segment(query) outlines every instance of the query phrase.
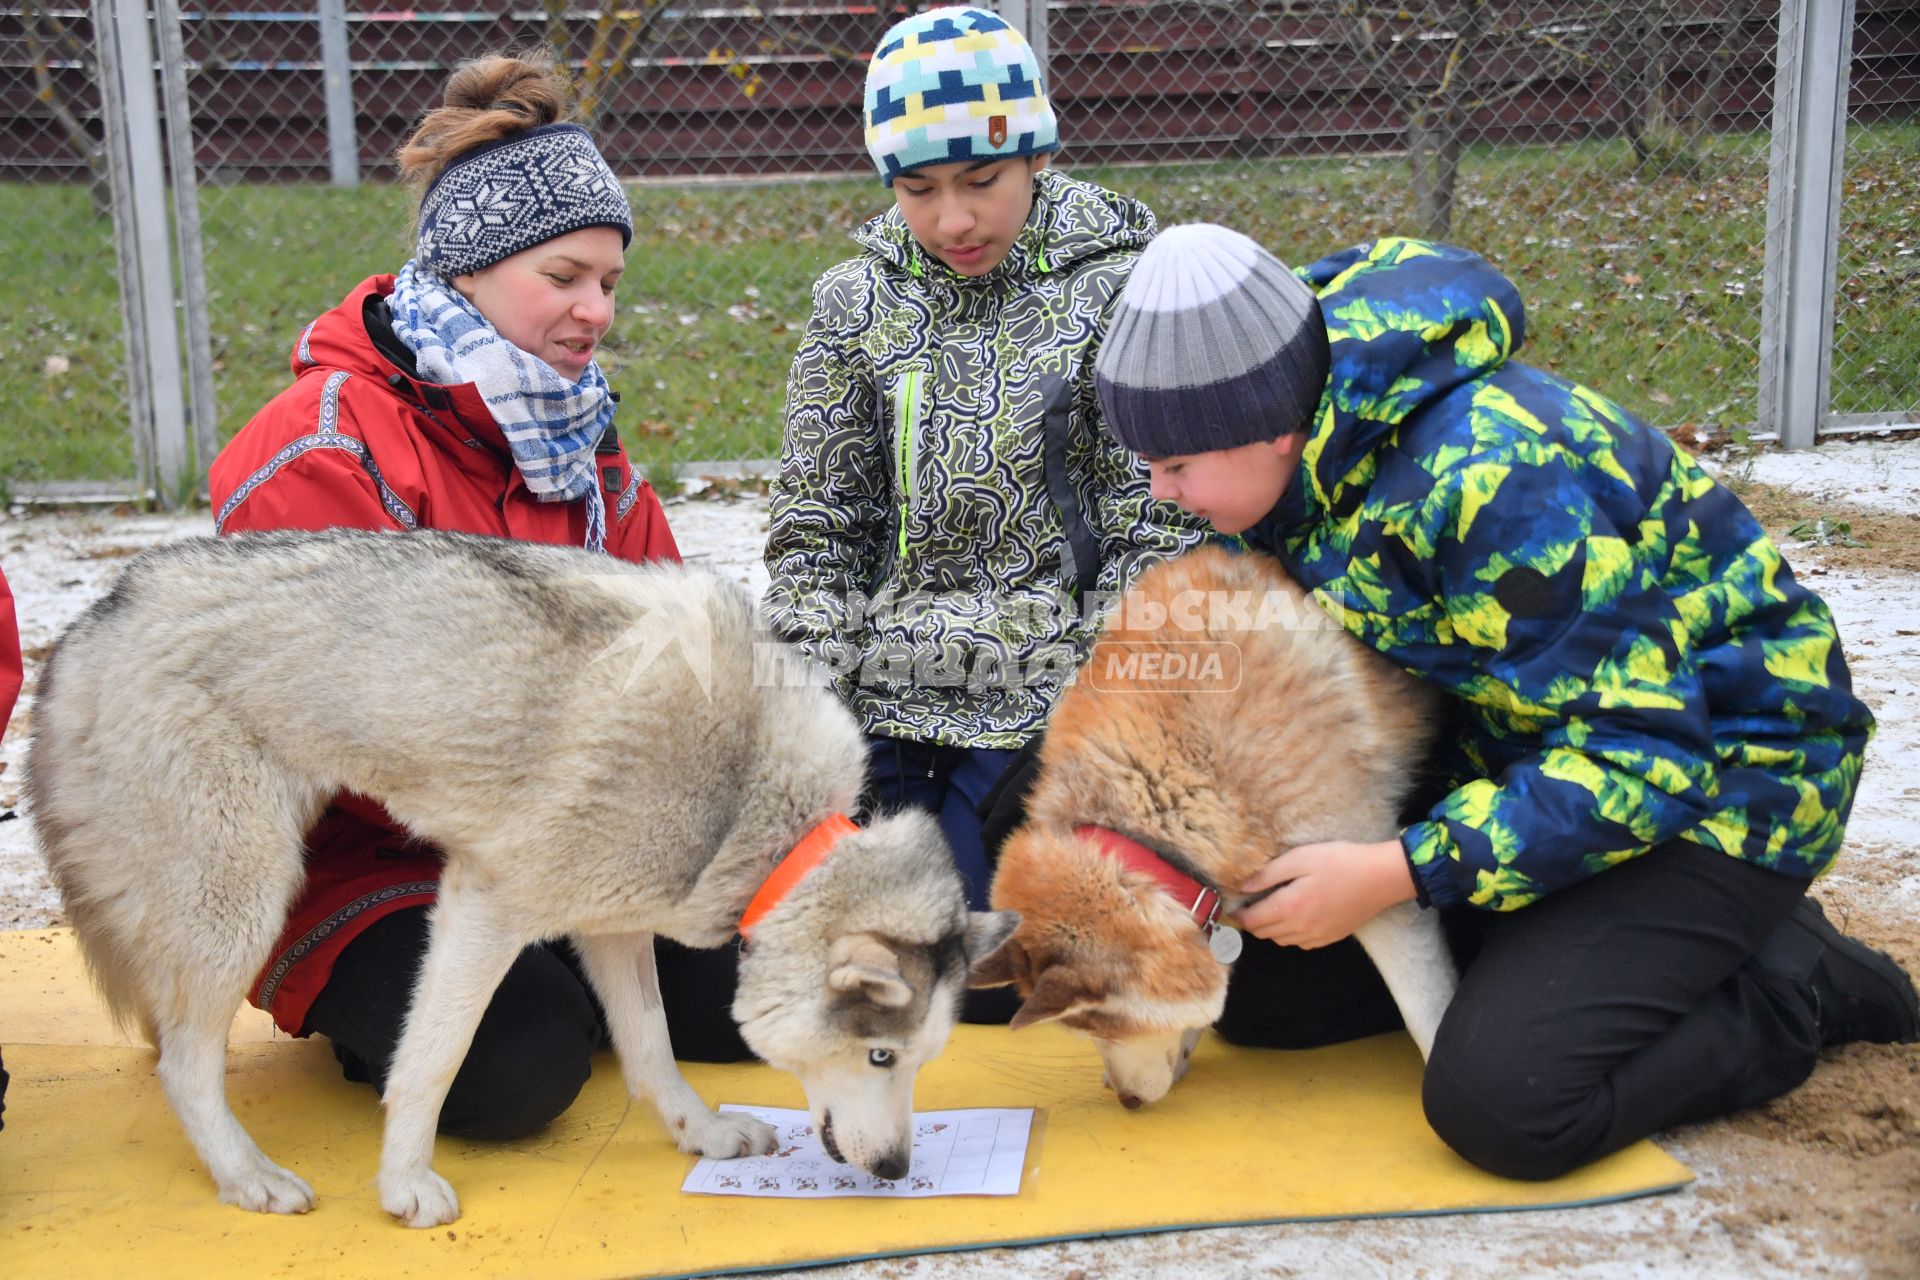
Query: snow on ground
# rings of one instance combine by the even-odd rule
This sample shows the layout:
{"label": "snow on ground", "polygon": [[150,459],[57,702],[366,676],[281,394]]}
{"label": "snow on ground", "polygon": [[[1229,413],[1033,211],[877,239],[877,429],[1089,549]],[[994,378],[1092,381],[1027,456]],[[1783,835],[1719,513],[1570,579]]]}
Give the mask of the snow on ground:
{"label": "snow on ground", "polygon": [[1884,511],[1911,514],[1920,513],[1920,440],[1882,440],[1869,438],[1828,441],[1813,449],[1791,452],[1771,451],[1759,454],[1752,462],[1752,479],[1821,501],[1839,500]]}
{"label": "snow on ground", "polygon": [[[1576,1280],[1631,1276],[1747,1280],[1894,1275],[1877,1243],[1818,1228],[1813,1208],[1804,1217],[1750,1209],[1771,1199],[1820,1196],[1777,1148],[1724,1125],[1693,1127],[1661,1139],[1661,1145],[1694,1168],[1700,1181],[1679,1194],[1577,1210],[1240,1227],[861,1263],[797,1273],[819,1280],[870,1280],[914,1274],[993,1280],[1042,1276],[1069,1280],[1150,1274],[1176,1280],[1252,1276],[1431,1276],[1478,1280],[1544,1274]],[[1881,721],[1849,831],[1849,849],[1828,883],[1841,898],[1871,901],[1873,918],[1912,937],[1920,934],[1920,636],[1920,574],[1821,567],[1814,549],[1788,546],[1789,559],[1835,610],[1860,694]],[[150,545],[211,530],[205,512],[175,516],[17,511],[0,518],[0,561],[15,593],[31,686],[38,651],[112,579],[126,555]],[[1808,454],[1764,454],[1747,464],[1756,482],[1897,513],[1920,514],[1920,440],[1829,443]],[[766,529],[765,499],[748,497],[670,503],[668,515],[686,558],[760,590],[767,580],[759,556]],[[24,815],[0,823],[0,928],[37,928],[60,919]],[[0,811],[16,810],[25,733],[9,733],[0,749]],[[1920,1186],[1869,1203],[1869,1221],[1911,1220],[1920,1213]],[[1284,1116],[1250,1126],[1251,1140],[1284,1142]],[[31,696],[23,696],[18,716],[31,719]]]}

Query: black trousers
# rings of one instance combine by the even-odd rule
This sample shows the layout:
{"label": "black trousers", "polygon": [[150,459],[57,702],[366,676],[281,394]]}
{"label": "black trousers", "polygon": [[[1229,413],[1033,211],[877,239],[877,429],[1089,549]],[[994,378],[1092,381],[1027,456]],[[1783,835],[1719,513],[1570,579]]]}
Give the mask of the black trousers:
{"label": "black trousers", "polygon": [[[1437,1133],[1465,1159],[1498,1175],[1526,1179],[1553,1178],[1673,1125],[1707,1119],[1778,1096],[1803,1082],[1815,1066],[1821,1041],[1809,991],[1753,959],[1806,892],[1807,882],[1675,840],[1512,913],[1455,908],[1442,912],[1455,955],[1465,963],[1460,987],[1439,1029],[1424,1080],[1425,1115]],[[1337,1042],[1400,1027],[1394,1003],[1356,941],[1307,952],[1249,938],[1235,971],[1218,1032],[1238,1045],[1297,1048]]]}
{"label": "black trousers", "polygon": [[[569,949],[563,943],[534,945],[522,953],[496,991],[439,1116],[441,1132],[479,1139],[504,1140],[536,1133],[569,1107],[590,1075],[592,1055],[608,1042],[600,1007]],[[400,910],[375,923],[341,951],[331,977],[309,1010],[306,1029],[329,1039],[347,1077],[384,1088],[428,938],[427,907]],[[736,1061],[751,1057],[729,1014],[735,985],[736,952],[731,946],[703,952],[656,938],[656,961],[675,1056],[696,1061]]]}
{"label": "black trousers", "polygon": [[[1014,750],[971,748],[869,735],[869,780],[859,808],[863,825],[871,816],[917,808],[935,816],[966,886],[969,905],[974,910],[985,909],[999,842],[987,842],[980,809],[1016,757]],[[965,991],[961,1005],[960,1020],[977,1024],[1007,1024],[1020,1005],[1011,987]]]}

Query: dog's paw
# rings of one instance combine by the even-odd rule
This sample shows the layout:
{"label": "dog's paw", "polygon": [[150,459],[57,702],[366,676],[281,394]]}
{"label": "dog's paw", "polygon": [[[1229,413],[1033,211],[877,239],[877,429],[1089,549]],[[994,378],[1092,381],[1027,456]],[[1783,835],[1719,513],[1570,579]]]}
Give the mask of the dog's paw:
{"label": "dog's paw", "polygon": [[429,1167],[402,1175],[382,1175],[380,1181],[381,1203],[385,1210],[409,1227],[430,1228],[454,1221],[459,1215],[458,1199],[450,1184]]}
{"label": "dog's paw", "polygon": [[678,1146],[683,1152],[718,1159],[769,1154],[777,1146],[777,1134],[772,1127],[752,1116],[730,1112],[711,1115],[707,1120],[690,1123],[680,1136]]}
{"label": "dog's paw", "polygon": [[219,1193],[219,1201],[251,1211],[284,1214],[308,1212],[315,1206],[315,1196],[310,1186],[300,1177],[262,1157],[254,1166],[243,1173],[222,1181]]}

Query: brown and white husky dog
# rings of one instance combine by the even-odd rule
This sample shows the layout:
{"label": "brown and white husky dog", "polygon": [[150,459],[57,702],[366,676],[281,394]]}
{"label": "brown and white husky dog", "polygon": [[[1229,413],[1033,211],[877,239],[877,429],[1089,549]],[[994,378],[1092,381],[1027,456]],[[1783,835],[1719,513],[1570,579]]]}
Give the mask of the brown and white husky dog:
{"label": "brown and white husky dog", "polygon": [[[1095,1039],[1108,1084],[1128,1107],[1160,1099],[1181,1076],[1198,1034],[1221,1015],[1238,939],[1219,919],[1251,901],[1237,887],[1278,854],[1293,846],[1331,840],[1380,841],[1397,835],[1399,810],[1420,772],[1437,718],[1437,696],[1342,629],[1271,557],[1206,548],[1147,570],[1126,594],[1049,721],[1026,819],[1002,850],[991,892],[992,906],[1019,912],[1021,925],[971,976],[975,987],[1014,984],[1024,1001],[1011,1026],[1056,1020]],[[1425,1056],[1457,981],[1436,914],[1408,902],[1380,914],[1356,931]]]}

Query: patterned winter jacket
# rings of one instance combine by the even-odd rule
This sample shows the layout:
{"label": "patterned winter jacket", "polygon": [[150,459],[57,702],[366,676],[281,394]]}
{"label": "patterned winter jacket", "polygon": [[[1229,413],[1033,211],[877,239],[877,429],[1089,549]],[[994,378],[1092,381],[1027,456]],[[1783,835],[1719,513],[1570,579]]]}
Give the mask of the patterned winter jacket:
{"label": "patterned winter jacket", "polygon": [[1091,639],[1091,611],[1147,563],[1198,544],[1202,531],[1174,508],[1150,499],[1145,470],[1104,429],[1093,390],[1092,357],[1127,271],[1156,228],[1148,208],[1102,189],[1045,169],[1037,176],[1034,209],[1006,261],[985,277],[964,279],[920,248],[896,208],[869,222],[854,237],[867,252],[828,271],[815,286],[812,316],[790,374],[782,464],[772,500],[767,611],[775,627],[824,665],[869,732],[960,746],[1019,747],[1042,722]]}
{"label": "patterned winter jacket", "polygon": [[1838,849],[1874,721],[1854,695],[1830,611],[1792,573],[1744,505],[1665,438],[1593,391],[1508,359],[1522,345],[1523,313],[1516,287],[1477,255],[1447,246],[1390,238],[1328,257],[1301,272],[1318,289],[1332,347],[1332,372],[1295,481],[1275,512],[1252,532],[1361,639],[1465,703],[1466,724],[1453,748],[1455,790],[1402,836],[1424,902],[1513,909],[1676,837],[1788,874],[1811,877],[1825,871]]}

